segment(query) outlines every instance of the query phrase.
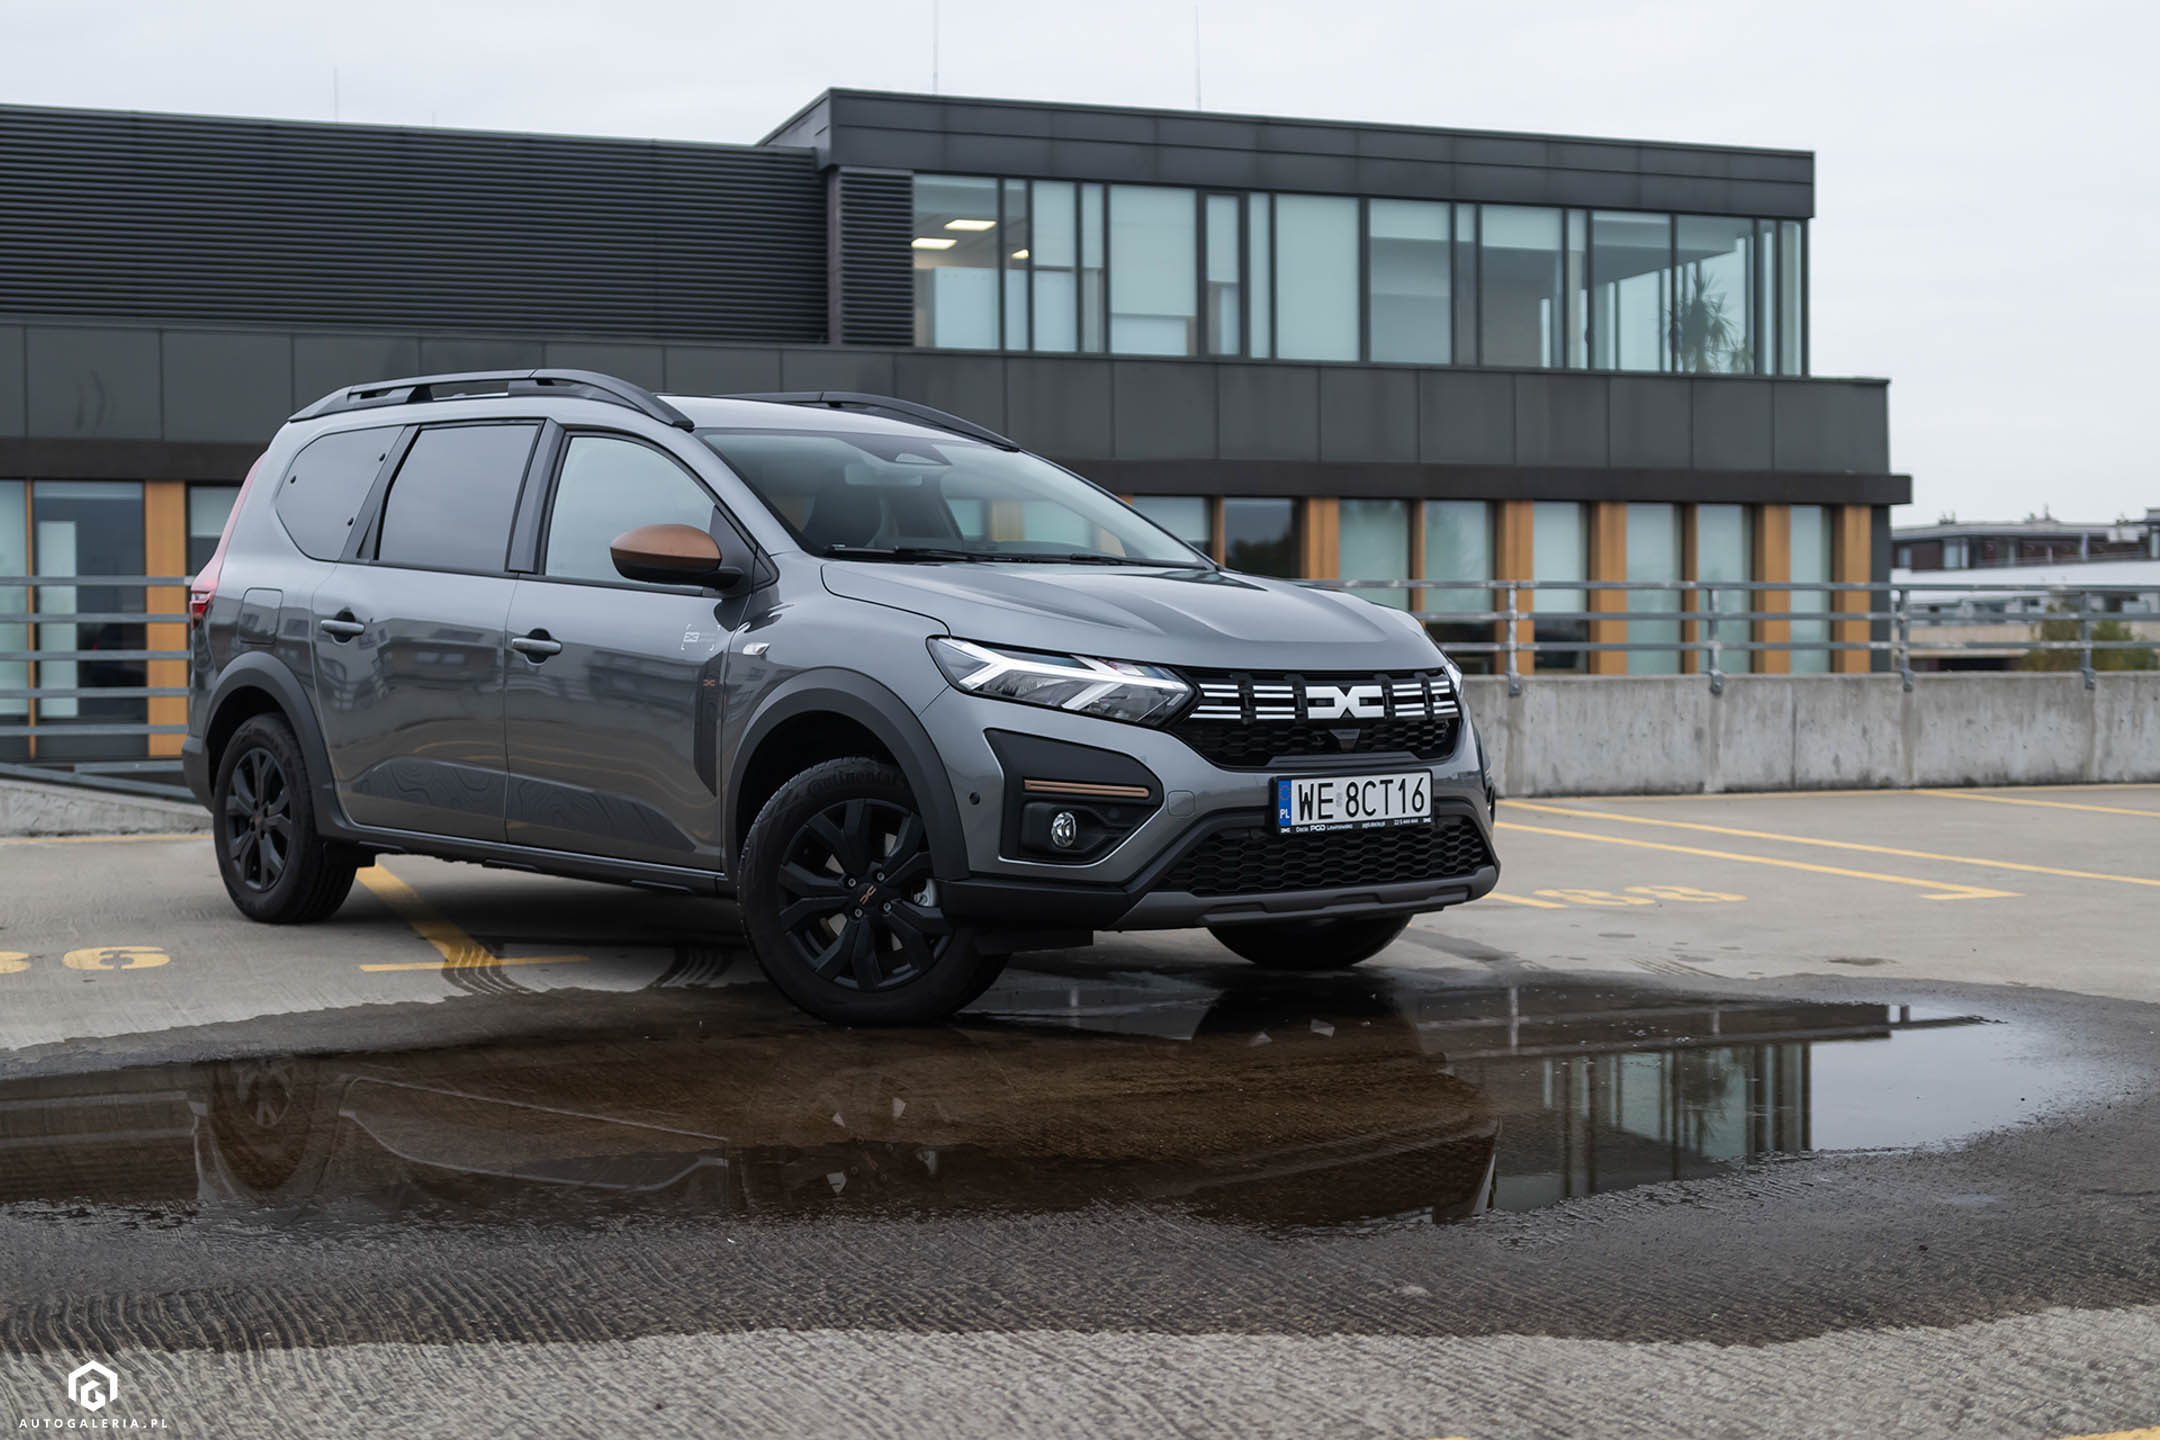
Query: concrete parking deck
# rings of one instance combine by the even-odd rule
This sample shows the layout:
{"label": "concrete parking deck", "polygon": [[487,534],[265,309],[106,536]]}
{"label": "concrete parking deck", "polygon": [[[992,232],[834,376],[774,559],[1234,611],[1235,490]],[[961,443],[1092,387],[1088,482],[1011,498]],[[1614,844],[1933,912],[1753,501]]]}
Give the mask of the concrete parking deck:
{"label": "concrete parking deck", "polygon": [[59,1377],[89,1357],[118,1369],[129,1414],[212,1435],[250,1418],[304,1431],[359,1413],[434,1434],[499,1430],[501,1416],[564,1412],[711,1433],[1574,1435],[2068,1435],[2122,1430],[2160,1418],[2160,1159],[2160,786],[1502,802],[1503,885],[1487,902],[1421,920],[1382,958],[1347,975],[1262,976],[1199,933],[1106,938],[1091,951],[1022,959],[973,1013],[929,1032],[830,1031],[785,1009],[738,947],[727,905],[389,856],[322,927],[254,927],[232,913],[201,835],[0,841],[0,1418],[60,1414]]}

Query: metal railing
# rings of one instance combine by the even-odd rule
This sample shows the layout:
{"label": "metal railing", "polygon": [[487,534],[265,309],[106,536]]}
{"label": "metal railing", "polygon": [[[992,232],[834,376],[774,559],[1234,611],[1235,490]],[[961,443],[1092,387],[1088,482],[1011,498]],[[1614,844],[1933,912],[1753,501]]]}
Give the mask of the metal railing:
{"label": "metal railing", "polygon": [[[1522,692],[1526,656],[1609,653],[1690,655],[1714,694],[1724,690],[1727,654],[1863,652],[1888,655],[1887,667],[1911,690],[1916,659],[2075,652],[2086,689],[2097,684],[2096,654],[2160,655],[2160,585],[2119,585],[1714,581],[1426,580],[1324,580],[1304,583],[1350,591],[1490,591],[1497,604],[1490,610],[1427,609],[1414,612],[1429,625],[1463,629],[1491,625],[1495,640],[1446,639],[1451,654],[1489,656],[1513,696]],[[1619,609],[1556,609],[1533,603],[1540,590],[1563,598],[1619,592]],[[2021,627],[2032,629],[2031,638],[1942,638],[1916,644],[1915,631]],[[1810,627],[1806,638],[1760,639],[1756,622]],[[1535,633],[1540,626],[1583,626],[1585,635],[1619,633],[1620,639],[1594,639]],[[1626,609],[1634,593],[1675,596],[1672,608]],[[2131,628],[2121,637],[2094,634],[2111,621]],[[1854,626],[1865,626],[1865,638],[1838,638]],[[1636,628],[1677,638],[1638,639]],[[1730,637],[1729,626],[1746,624],[1746,639]],[[2075,634],[2052,639],[2048,631],[2070,627]],[[1764,596],[1783,597],[1783,609],[1766,604]]]}
{"label": "metal railing", "polygon": [[[1416,611],[1427,624],[1451,628],[1446,647],[1459,656],[1484,655],[1518,695],[1537,657],[1605,653],[1674,655],[1722,694],[1733,654],[1861,652],[1886,655],[1885,667],[1912,688],[1916,659],[2073,654],[2087,689],[2096,683],[2098,656],[2160,657],[2160,586],[1694,581],[1460,581],[1426,579],[1304,581],[1351,591],[1489,591],[1493,609]],[[151,720],[155,701],[186,698],[187,648],[154,646],[152,627],[185,627],[185,577],[0,576],[0,777],[66,778],[77,784],[164,796],[185,796],[177,756],[153,754],[187,729],[178,719]],[[1533,603],[1539,590],[1572,601],[1617,592],[1618,609],[1540,607]],[[1760,639],[1757,621],[1810,627],[1797,638]],[[1625,608],[1636,593],[1672,597],[1658,610]],[[97,715],[117,702],[139,702],[140,718]],[[2030,630],[2029,636],[1949,634],[1979,630]],[[2095,634],[2108,622],[2126,622],[2127,633]],[[1459,638],[1475,627],[1486,627],[1491,639]],[[152,599],[184,608],[152,611]],[[102,592],[97,608],[78,608]]]}
{"label": "metal railing", "polygon": [[[176,743],[158,738],[185,735],[185,721],[152,722],[153,701],[186,699],[184,628],[180,647],[159,647],[153,627],[186,626],[186,576],[0,576],[0,777],[66,780],[98,788],[169,797],[186,797],[177,756],[153,753]],[[162,671],[174,683],[150,683]],[[153,602],[181,607],[153,610]]]}

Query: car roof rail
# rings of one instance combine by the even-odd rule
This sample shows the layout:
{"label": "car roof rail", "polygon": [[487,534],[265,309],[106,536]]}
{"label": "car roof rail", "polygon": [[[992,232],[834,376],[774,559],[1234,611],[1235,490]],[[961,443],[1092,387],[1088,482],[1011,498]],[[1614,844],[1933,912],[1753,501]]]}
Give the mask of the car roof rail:
{"label": "car roof rail", "polygon": [[382,380],[335,390],[290,417],[293,422],[351,411],[459,398],[488,398],[454,393],[460,387],[503,385],[505,396],[544,394],[592,399],[621,405],[675,428],[690,430],[694,423],[674,406],[641,386],[603,373],[581,370],[545,368],[462,372]]}
{"label": "car roof rail", "polygon": [[1019,451],[1022,447],[1007,437],[962,417],[915,402],[894,397],[852,391],[801,391],[735,394],[721,398],[805,406],[823,406],[889,416],[941,429],[1009,451]]}

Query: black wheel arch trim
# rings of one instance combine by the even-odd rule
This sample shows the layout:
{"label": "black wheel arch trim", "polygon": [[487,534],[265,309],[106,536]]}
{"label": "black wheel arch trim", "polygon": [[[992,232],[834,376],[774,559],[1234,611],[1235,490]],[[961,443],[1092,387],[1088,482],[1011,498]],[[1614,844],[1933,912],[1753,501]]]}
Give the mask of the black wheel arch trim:
{"label": "black wheel arch trim", "polygon": [[823,668],[799,673],[782,684],[761,703],[742,732],[729,759],[721,819],[723,864],[731,876],[740,870],[738,837],[747,818],[736,813],[751,760],[774,731],[792,719],[815,713],[831,713],[863,726],[889,750],[920,805],[931,848],[934,874],[942,881],[966,876],[968,868],[964,829],[943,761],[920,720],[902,698],[879,683],[842,668]]}
{"label": "black wheel arch trim", "polygon": [[316,826],[321,834],[348,839],[352,833],[338,801],[334,774],[307,687],[284,663],[268,653],[257,651],[236,656],[224,669],[206,705],[201,737],[206,791],[216,784],[216,768],[207,750],[208,738],[215,728],[217,719],[239,691],[251,689],[265,692],[277,706],[299,742],[307,768]]}

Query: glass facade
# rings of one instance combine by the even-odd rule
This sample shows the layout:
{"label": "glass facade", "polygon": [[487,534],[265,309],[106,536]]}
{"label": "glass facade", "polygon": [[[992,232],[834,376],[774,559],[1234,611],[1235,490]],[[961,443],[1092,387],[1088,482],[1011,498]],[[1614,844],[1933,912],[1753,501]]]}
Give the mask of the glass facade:
{"label": "glass facade", "polygon": [[[1828,507],[1816,505],[1791,506],[1790,580],[1797,583],[1828,583],[1832,577],[1832,545],[1831,516]],[[1797,647],[1826,645],[1831,638],[1829,621],[1820,617],[1831,611],[1829,592],[1794,590],[1790,597],[1790,608],[1795,617],[1791,623],[1791,642]],[[1827,673],[1830,668],[1831,651],[1820,648],[1797,648],[1790,652],[1792,673]]]}
{"label": "glass facade", "polygon": [[[22,577],[29,574],[27,488],[23,481],[0,481],[0,576]],[[29,666],[27,660],[0,658],[0,725],[21,724],[29,715],[29,701],[21,692],[29,688]],[[0,657],[10,652],[18,655],[28,651],[30,630],[27,624],[0,620]],[[27,613],[30,595],[24,588],[0,586],[0,615]],[[28,757],[27,737],[0,734],[0,758],[17,761]]]}
{"label": "glass facade", "polygon": [[[1663,503],[1629,503],[1626,512],[1626,578],[1630,581],[1674,582],[1682,579],[1682,540],[1680,506]],[[1682,604],[1678,590],[1632,590],[1625,593],[1629,618],[1626,638],[1631,645],[1677,645],[1682,635],[1677,616]],[[1625,654],[1629,674],[1675,674],[1681,672],[1680,652],[1676,650],[1630,650]]]}
{"label": "glass facade", "polygon": [[197,484],[189,486],[187,492],[187,569],[190,576],[200,572],[214,554],[239,493],[239,486]]}
{"label": "glass facade", "polygon": [[[60,614],[142,614],[146,595],[141,587],[97,584],[93,576],[138,577],[145,574],[145,523],[142,485],[130,482],[86,481],[38,481],[32,485],[31,573],[38,576],[84,577],[89,583],[38,588],[38,611]],[[147,645],[144,625],[120,620],[42,622],[36,624],[34,649],[40,653],[80,652],[82,658],[38,660],[35,683],[41,690],[144,687],[146,666],[140,659],[100,660],[94,651],[139,652]],[[144,754],[143,738],[68,734],[68,728],[146,723],[146,700],[125,696],[40,699],[37,708],[39,760],[126,758]]]}
{"label": "glass facade", "polygon": [[[1411,501],[1390,499],[1342,499],[1338,505],[1340,578],[1374,580],[1411,579]],[[1407,609],[1411,606],[1411,590],[1405,588],[1360,590],[1353,593],[1376,603]]]}
{"label": "glass facade", "polygon": [[[1745,582],[1752,578],[1752,538],[1749,507],[1738,504],[1706,504],[1695,506],[1695,579],[1704,583]],[[1721,620],[1714,627],[1721,649],[1719,668],[1726,673],[1745,673],[1752,669],[1752,653],[1739,647],[1748,644],[1752,632],[1749,620]],[[1741,589],[1716,591],[1716,610],[1723,614],[1743,614],[1754,608],[1751,592]]]}
{"label": "glass facade", "polygon": [[1562,326],[1561,210],[1548,208],[1487,205],[1483,209],[1479,255],[1480,363],[1491,366],[1542,368],[1558,364]]}
{"label": "glass facade", "polygon": [[1197,337],[1196,195],[1190,190],[1121,185],[1111,187],[1109,195],[1109,348],[1116,353],[1143,355],[1194,355]]}
{"label": "glass facade", "polygon": [[1349,197],[1282,195],[1276,196],[1274,244],[1279,275],[1276,293],[1276,355],[1284,359],[1354,361],[1360,359],[1358,201]]}
{"label": "glass facade", "polygon": [[1210,504],[1206,497],[1184,496],[1136,496],[1131,503],[1141,514],[1179,539],[1203,553],[1212,555],[1214,550]]}
{"label": "glass facade", "polygon": [[[1487,582],[1493,577],[1493,542],[1491,508],[1487,502],[1470,500],[1427,500],[1423,505],[1425,538],[1424,578],[1457,582]],[[1450,615],[1489,613],[1494,608],[1491,590],[1467,584],[1423,591],[1423,609],[1428,614],[1427,628],[1441,645],[1491,643],[1495,633],[1492,623],[1449,619]],[[1493,668],[1490,654],[1467,651],[1454,657],[1461,668],[1488,671]]]}
{"label": "glass facade", "polygon": [[1299,574],[1297,547],[1296,502],[1289,499],[1247,498],[1233,497],[1222,500],[1225,544],[1225,553],[1220,559],[1229,569],[1260,575],[1291,578]]}
{"label": "glass facade", "polygon": [[1534,660],[1539,670],[1569,671],[1586,669],[1586,652],[1579,649],[1549,649],[1545,646],[1581,644],[1589,639],[1586,620],[1548,617],[1563,613],[1582,612],[1588,609],[1588,591],[1552,587],[1555,582],[1581,582],[1588,579],[1588,536],[1584,506],[1576,502],[1537,502],[1533,508],[1532,549],[1533,578],[1537,583],[1529,607],[1534,611],[1533,634],[1538,649]]}
{"label": "glass facade", "polygon": [[1443,202],[1375,200],[1369,204],[1367,245],[1369,358],[1380,361],[1446,365],[1452,357],[1451,207]]}
{"label": "glass facade", "polygon": [[1286,193],[1201,191],[1174,187],[924,175],[915,176],[916,343],[925,347],[1164,355],[1216,355],[1295,360],[1659,372],[1802,374],[1806,373],[1806,223],[1793,220]]}

